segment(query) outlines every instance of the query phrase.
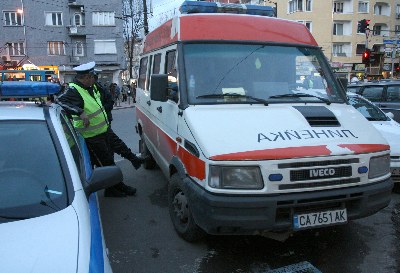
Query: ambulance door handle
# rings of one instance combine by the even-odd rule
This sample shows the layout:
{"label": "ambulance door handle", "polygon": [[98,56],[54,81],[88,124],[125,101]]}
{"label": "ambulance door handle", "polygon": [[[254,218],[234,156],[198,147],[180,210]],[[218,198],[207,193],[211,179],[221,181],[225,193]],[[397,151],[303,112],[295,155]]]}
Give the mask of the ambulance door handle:
{"label": "ambulance door handle", "polygon": [[150,106],[151,105],[151,101],[149,100],[148,102],[147,100],[147,104]]}
{"label": "ambulance door handle", "polygon": [[162,112],[162,107],[160,106],[156,108],[158,112],[159,111],[161,114]]}

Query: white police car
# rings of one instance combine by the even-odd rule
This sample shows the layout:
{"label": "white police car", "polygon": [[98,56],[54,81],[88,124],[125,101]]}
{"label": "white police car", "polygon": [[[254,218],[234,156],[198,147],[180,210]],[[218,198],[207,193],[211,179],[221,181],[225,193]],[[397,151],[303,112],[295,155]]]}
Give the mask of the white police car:
{"label": "white police car", "polygon": [[391,160],[390,164],[393,182],[395,182],[395,191],[399,191],[400,185],[400,124],[393,120],[393,114],[384,112],[378,107],[373,103],[366,99],[360,95],[350,92],[347,93],[350,104],[354,107],[365,117],[369,120],[372,124],[382,135],[386,139],[390,146],[390,156]]}
{"label": "white police car", "polygon": [[58,92],[60,86],[45,82],[2,82],[0,86],[0,128],[0,272],[62,273],[81,272],[111,272],[103,235],[97,197],[95,192],[122,181],[122,171],[116,166],[105,167],[92,169],[88,152],[83,138],[75,132],[68,118],[59,105],[24,101],[4,101],[4,96],[20,98],[33,96],[38,97]]}

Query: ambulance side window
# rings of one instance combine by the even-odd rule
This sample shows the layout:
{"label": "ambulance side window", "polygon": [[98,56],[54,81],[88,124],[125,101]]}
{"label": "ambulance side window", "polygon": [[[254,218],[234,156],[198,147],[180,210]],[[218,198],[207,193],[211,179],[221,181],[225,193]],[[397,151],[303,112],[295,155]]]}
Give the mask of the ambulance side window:
{"label": "ambulance side window", "polygon": [[146,78],[148,62],[148,57],[143,57],[140,61],[139,79],[138,80],[138,87],[144,90],[146,85]]}
{"label": "ambulance side window", "polygon": [[154,55],[153,72],[152,74],[158,74],[160,73],[161,59],[161,53]]}
{"label": "ambulance side window", "polygon": [[153,60],[153,55],[150,55],[149,58],[148,70],[146,84],[146,90],[150,90],[149,89],[151,82],[151,68]]}
{"label": "ambulance side window", "polygon": [[[178,92],[179,92],[177,75],[176,62],[176,50],[171,50],[173,51],[168,51],[166,54],[165,69],[166,73],[168,76],[168,80],[169,92],[170,92],[169,96],[178,98]],[[176,94],[171,94],[174,93]]]}

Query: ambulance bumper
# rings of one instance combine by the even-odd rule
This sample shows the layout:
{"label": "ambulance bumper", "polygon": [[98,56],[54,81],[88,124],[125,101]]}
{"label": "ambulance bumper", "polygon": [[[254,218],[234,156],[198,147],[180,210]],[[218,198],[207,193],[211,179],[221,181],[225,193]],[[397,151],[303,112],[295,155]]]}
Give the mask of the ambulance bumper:
{"label": "ambulance bumper", "polygon": [[363,186],[350,187],[339,189],[314,191],[310,192],[258,196],[217,195],[204,190],[188,178],[185,181],[187,195],[189,199],[190,206],[195,222],[204,230],[210,234],[230,234],[245,235],[256,234],[267,231],[280,232],[293,230],[293,220],[294,214],[325,211],[330,210],[347,208],[347,219],[351,220],[369,216],[388,206],[390,202],[393,183],[390,178],[379,182]]}

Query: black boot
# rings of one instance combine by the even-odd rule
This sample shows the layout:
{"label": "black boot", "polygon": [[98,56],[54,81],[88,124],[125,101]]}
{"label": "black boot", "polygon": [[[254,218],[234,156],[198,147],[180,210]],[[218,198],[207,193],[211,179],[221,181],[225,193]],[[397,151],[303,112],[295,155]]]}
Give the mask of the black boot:
{"label": "black boot", "polygon": [[120,192],[124,193],[126,195],[131,196],[135,195],[136,191],[137,191],[136,188],[129,186],[121,182],[122,183],[117,184],[116,186]]}
{"label": "black boot", "polygon": [[116,186],[111,186],[113,187],[106,188],[104,192],[104,197],[126,197],[127,195],[126,193],[122,191]]}

